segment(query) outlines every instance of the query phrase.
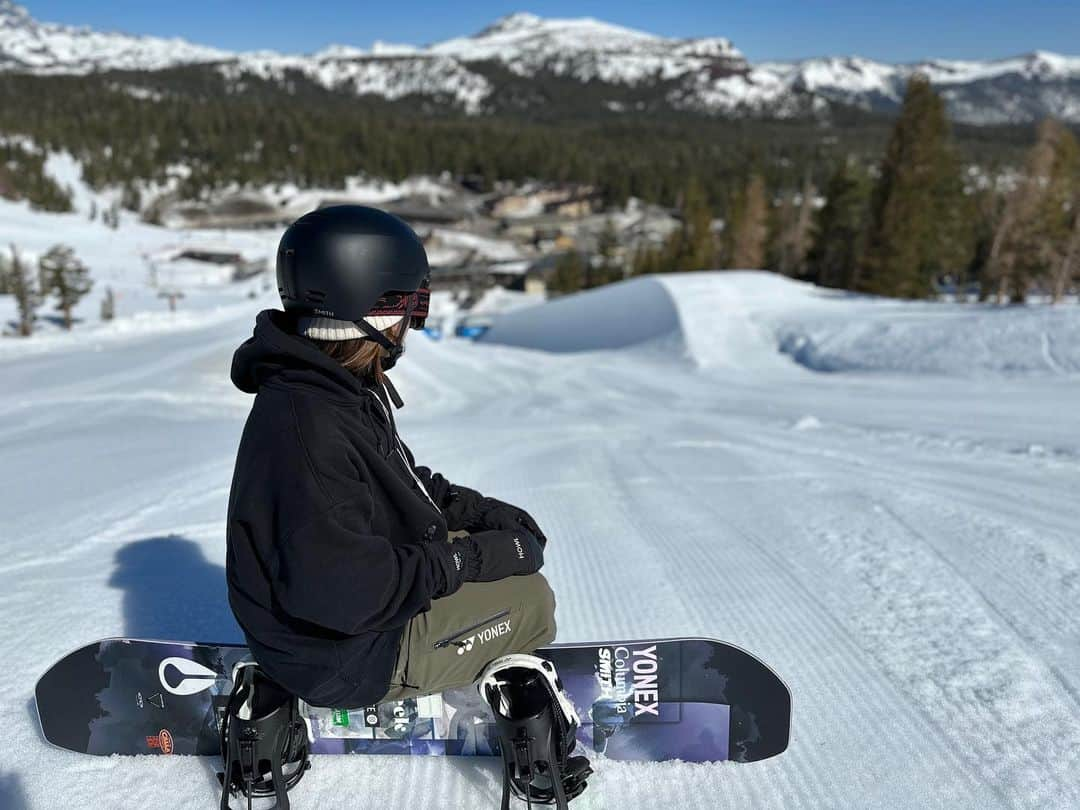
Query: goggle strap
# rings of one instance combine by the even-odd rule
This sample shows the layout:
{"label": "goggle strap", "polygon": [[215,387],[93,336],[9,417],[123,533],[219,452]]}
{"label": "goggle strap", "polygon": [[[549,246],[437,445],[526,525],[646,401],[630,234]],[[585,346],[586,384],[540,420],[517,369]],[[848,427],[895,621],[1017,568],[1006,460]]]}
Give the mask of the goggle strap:
{"label": "goggle strap", "polygon": [[409,316],[422,319],[428,315],[430,300],[430,290],[426,288],[420,288],[415,293],[385,295],[379,299],[368,313],[369,316]]}

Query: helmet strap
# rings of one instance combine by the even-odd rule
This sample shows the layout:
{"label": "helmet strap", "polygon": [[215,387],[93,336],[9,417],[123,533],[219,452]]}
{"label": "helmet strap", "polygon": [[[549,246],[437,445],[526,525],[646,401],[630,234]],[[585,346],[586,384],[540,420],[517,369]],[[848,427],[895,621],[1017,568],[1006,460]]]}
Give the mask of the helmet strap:
{"label": "helmet strap", "polygon": [[[361,320],[354,322],[367,336],[387,351],[387,356],[384,360],[383,365],[384,370],[390,370],[404,351],[403,344],[393,342],[382,332],[363,319]],[[399,410],[404,404],[400,396],[387,377],[385,381],[388,393],[395,407]]]}
{"label": "helmet strap", "polygon": [[401,345],[390,340],[383,332],[379,330],[364,319],[360,319],[353,323],[372,340],[392,354],[397,350],[402,349]]}
{"label": "helmet strap", "polygon": [[[386,335],[362,318],[354,322],[367,336],[387,351],[387,356],[383,362],[383,370],[389,370],[394,366],[404,351],[404,343],[391,341]],[[421,314],[426,318],[427,310],[428,293],[426,286],[423,290],[409,296],[403,314],[403,320],[406,330],[411,324],[413,315],[419,305]],[[403,403],[395,390],[394,403],[397,408],[401,408]]]}

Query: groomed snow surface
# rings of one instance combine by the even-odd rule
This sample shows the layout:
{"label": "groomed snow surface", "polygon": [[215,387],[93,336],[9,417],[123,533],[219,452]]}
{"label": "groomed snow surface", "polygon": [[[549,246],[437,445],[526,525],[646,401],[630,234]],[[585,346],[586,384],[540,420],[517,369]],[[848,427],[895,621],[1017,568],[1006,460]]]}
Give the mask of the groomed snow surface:
{"label": "groomed snow surface", "polygon": [[[791,749],[780,758],[752,765],[627,764],[602,761],[576,808],[960,808],[1068,808],[1080,806],[1080,389],[1080,311],[1076,307],[1003,309],[884,302],[830,293],[760,273],[704,273],[645,278],[504,315],[481,344],[414,336],[396,377],[406,401],[400,428],[419,458],[453,479],[529,508],[550,535],[545,571],[557,591],[560,640],[697,635],[726,639],[757,653],[783,675],[795,696]],[[187,758],[92,758],[50,749],[39,736],[32,699],[34,680],[59,655],[101,636],[237,640],[224,589],[224,518],[234,454],[250,401],[226,381],[231,352],[250,332],[256,310],[276,303],[270,294],[176,317],[172,328],[114,327],[107,342],[46,336],[0,356],[0,525],[3,633],[0,649],[0,805],[3,809],[215,807],[217,762]],[[495,761],[323,756],[291,797],[300,808],[474,808],[498,806],[499,790]]]}

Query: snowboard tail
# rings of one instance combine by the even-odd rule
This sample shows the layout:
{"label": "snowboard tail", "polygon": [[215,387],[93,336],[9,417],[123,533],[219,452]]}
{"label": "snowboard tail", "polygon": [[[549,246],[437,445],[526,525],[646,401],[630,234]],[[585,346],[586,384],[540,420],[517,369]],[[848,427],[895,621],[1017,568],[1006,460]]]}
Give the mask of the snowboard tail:
{"label": "snowboard tail", "polygon": [[[553,645],[537,652],[553,662],[582,720],[577,737],[582,748],[618,760],[757,761],[785,751],[789,740],[791,697],[785,683],[763,662],[738,647],[710,639],[686,638]],[[218,755],[219,731],[235,664],[252,656],[242,645],[188,643],[108,638],[79,649],[57,662],[40,678],[34,693],[45,740],[59,747],[88,754]],[[490,710],[472,686],[372,707],[322,708],[302,706],[313,736],[312,754],[497,755],[498,743]]]}

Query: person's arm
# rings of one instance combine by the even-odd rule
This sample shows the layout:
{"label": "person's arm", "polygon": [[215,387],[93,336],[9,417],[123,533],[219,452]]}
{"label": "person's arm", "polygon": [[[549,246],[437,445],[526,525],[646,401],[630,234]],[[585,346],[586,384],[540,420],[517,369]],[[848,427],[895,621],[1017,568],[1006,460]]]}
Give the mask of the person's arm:
{"label": "person's arm", "polygon": [[370,530],[373,501],[367,485],[359,484],[358,494],[332,506],[278,542],[277,566],[273,572],[274,594],[287,614],[333,631],[354,635],[369,630],[381,631],[403,626],[415,615],[429,608],[431,600],[454,593],[464,581],[465,572],[461,559],[455,560],[450,544],[422,542],[397,545]]}
{"label": "person's arm", "polygon": [[402,441],[402,446],[415,473],[421,480],[446,520],[448,529],[452,531],[458,530],[475,531],[523,528],[536,537],[542,547],[546,546],[547,538],[531,515],[523,509],[495,498],[485,496],[473,489],[450,482],[443,476],[427,467],[416,465],[414,456]]}
{"label": "person's arm", "polygon": [[435,503],[442,512],[450,531],[466,530],[471,531],[484,528],[479,522],[485,498],[482,494],[470,488],[454,484],[439,473],[433,471],[428,467],[416,464],[414,456],[405,443],[400,443],[413,470]]}

